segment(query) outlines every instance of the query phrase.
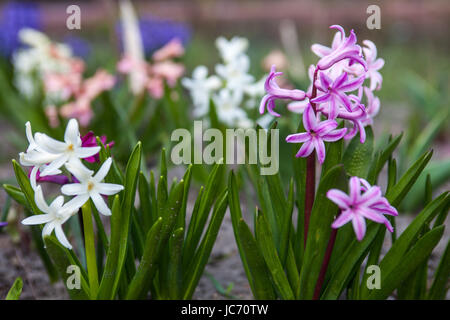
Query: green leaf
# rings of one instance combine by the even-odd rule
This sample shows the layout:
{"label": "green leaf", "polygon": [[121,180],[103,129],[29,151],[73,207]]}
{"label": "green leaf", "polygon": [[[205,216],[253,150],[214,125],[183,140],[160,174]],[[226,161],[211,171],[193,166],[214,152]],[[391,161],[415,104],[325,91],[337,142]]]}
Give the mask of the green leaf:
{"label": "green leaf", "polygon": [[434,248],[438,243],[442,236],[444,231],[444,226],[440,226],[428,232],[420,239],[417,242],[405,256],[389,271],[384,268],[382,264],[380,264],[381,274],[381,288],[372,291],[367,298],[376,300],[385,299],[410,275],[428,258]]}
{"label": "green leaf", "polygon": [[363,261],[374,239],[382,226],[378,224],[370,223],[368,226],[367,231],[362,241],[360,242],[355,239],[351,242],[335,264],[329,266],[329,273],[331,277],[324,291],[321,296],[321,299],[328,300],[337,300],[358,269]]}
{"label": "green leaf", "polygon": [[253,293],[257,299],[256,292],[261,291],[257,287],[260,285],[255,284],[253,278],[253,272],[250,268],[249,263],[251,262],[248,260],[254,257],[247,257],[245,245],[249,245],[242,242],[247,239],[241,238],[239,231],[239,222],[242,218],[242,212],[240,206],[239,195],[236,183],[236,179],[232,170],[229,174],[228,185],[229,196],[228,203],[229,203],[231,219],[236,243],[238,248],[242,263],[248,279],[250,287]]}
{"label": "green leaf", "polygon": [[126,300],[144,298],[152,281],[157,269],[157,263],[160,253],[163,218],[159,217],[148,233],[146,238],[143,255],[140,261],[139,266],[128,288]]}
{"label": "green leaf", "polygon": [[141,143],[138,142],[133,151],[129,159],[126,170],[124,185],[124,194],[121,206],[121,212],[122,210],[120,221],[121,226],[120,233],[120,241],[117,265],[116,276],[111,293],[111,297],[114,297],[118,288],[123,266],[124,266],[127,251],[130,225],[130,217],[133,210],[138,176],[140,171],[141,157]]}
{"label": "green leaf", "polygon": [[289,300],[295,299],[295,297],[278,256],[270,228],[263,214],[259,213],[257,217],[256,230],[257,242],[259,246],[259,249],[263,256],[273,280],[273,282],[282,299]]}
{"label": "green leaf", "polygon": [[410,247],[412,243],[416,241],[417,237],[425,225],[429,224],[431,221],[449,201],[450,197],[447,192],[438,197],[424,208],[424,210],[415,218],[404,232],[400,236],[386,254],[380,263],[380,268],[382,273],[389,274],[398,265],[404,260],[404,256]]}
{"label": "green leaf", "polygon": [[428,148],[430,144],[433,139],[439,132],[442,127],[446,122],[450,114],[449,108],[442,108],[440,112],[436,113],[432,120],[428,123],[424,129],[420,131],[419,135],[415,137],[413,146],[409,150],[409,159],[415,159]]}
{"label": "green leaf", "polygon": [[263,257],[253,236],[249,228],[243,219],[240,219],[238,229],[238,236],[242,245],[242,249],[250,272],[246,276],[251,277],[253,285],[252,290],[253,296],[258,300],[273,300],[277,298],[273,288],[269,271]]}
{"label": "green leaf", "polygon": [[431,287],[428,294],[427,299],[434,300],[445,300],[448,289],[447,283],[450,276],[450,241],[448,241],[446,248],[442,256],[437,269],[434,274],[434,279]]}
{"label": "green leaf", "polygon": [[17,277],[12,286],[8,292],[6,297],[5,300],[19,300],[20,296],[22,292],[23,284],[22,278],[21,277]]}
{"label": "green leaf", "polygon": [[398,206],[403,199],[416,181],[420,174],[423,170],[431,158],[433,152],[429,151],[422,155],[406,172],[399,180],[395,185],[386,195],[386,197],[390,204],[395,207]]}
{"label": "green leaf", "polygon": [[3,187],[10,197],[12,198],[18,203],[26,208],[30,209],[31,210],[30,206],[23,192],[18,188],[14,186],[8,184],[4,184]]}
{"label": "green leaf", "polygon": [[96,260],[95,247],[95,241],[94,230],[92,220],[92,212],[90,204],[90,200],[83,205],[82,209],[84,233],[85,239],[85,245],[86,259],[88,274],[90,293],[91,299],[96,299],[98,292],[98,273]]}
{"label": "green leaf", "polygon": [[204,230],[205,225],[217,194],[221,190],[216,186],[220,185],[221,170],[223,170],[223,163],[217,163],[208,178],[199,207],[197,214],[192,216],[186,237],[184,252],[184,259],[190,259],[194,254]]}
{"label": "green leaf", "polygon": [[177,300],[181,298],[182,282],[182,249],[184,238],[184,228],[180,228],[175,230],[170,238],[169,243],[169,263],[167,269],[168,269],[166,282],[168,288],[169,298],[173,300]]}
{"label": "green leaf", "polygon": [[355,176],[363,178],[366,178],[368,173],[369,168],[372,157],[374,140],[373,137],[373,132],[371,127],[366,127],[366,138],[365,143],[360,143],[359,136],[355,136],[351,141],[344,153],[343,158],[344,167],[347,173],[351,176]]}
{"label": "green leaf", "polygon": [[110,245],[107,252],[105,266],[100,285],[99,289],[98,298],[102,300],[107,299],[114,299],[116,294],[112,295],[112,291],[117,274],[117,260],[119,252],[120,246],[120,241],[121,225],[120,223],[121,213],[119,195],[115,195],[112,207],[112,213],[110,221],[111,225],[111,234]]}
{"label": "green leaf", "polygon": [[88,284],[85,277],[82,272],[79,273],[80,281],[80,289],[75,288],[71,289],[67,288],[68,280],[73,274],[67,272],[69,266],[77,266],[81,272],[81,266],[75,261],[73,257],[66,248],[61,245],[58,240],[53,237],[45,236],[44,241],[47,251],[49,255],[53,261],[66,287],[70,297],[73,300],[83,300],[90,299],[88,292],[90,292]]}
{"label": "green leaf", "polygon": [[26,199],[34,215],[43,213],[40,211],[35,203],[34,198],[34,191],[31,186],[30,182],[26,174],[20,166],[15,160],[12,160],[15,174],[17,182],[18,182],[21,190],[25,196]]}
{"label": "green leaf", "polygon": [[150,196],[150,189],[149,184],[145,176],[141,170],[139,177],[138,191],[139,195],[140,205],[142,215],[143,229],[146,233],[150,227],[156,219],[156,214],[152,209],[151,201]]}
{"label": "green leaf", "polygon": [[214,208],[210,223],[199,247],[186,274],[186,286],[184,290],[183,299],[191,299],[194,292],[210,256],[212,250],[219,231],[220,226],[224,217],[228,203],[228,195],[227,191],[224,191],[217,202]]}
{"label": "green leaf", "polygon": [[144,248],[144,253],[136,273],[130,284],[126,298],[129,299],[133,299],[144,298],[150,287],[152,281],[157,269],[156,269],[155,265],[158,261],[161,251],[166,245],[175,225],[177,217],[180,211],[184,188],[184,181],[180,179],[180,182],[176,185],[165,206],[163,217],[159,217],[162,219],[160,231],[156,232],[156,230],[150,235],[155,226],[152,227],[147,236]]}
{"label": "green leaf", "polygon": [[426,176],[430,174],[432,190],[436,190],[443,184],[450,180],[450,159],[445,159],[447,160],[429,162],[430,163],[422,172],[417,180],[417,182],[411,189],[405,197],[403,205],[406,211],[412,211],[416,209],[421,205],[422,205],[425,199],[424,197],[423,186],[426,182]]}
{"label": "green leaf", "polygon": [[345,189],[345,179],[343,173],[343,169],[342,165],[338,165],[328,171],[319,184],[311,214],[308,235],[300,275],[300,283],[298,295],[299,299],[312,299],[330,236],[332,230],[331,225],[338,210],[337,206],[326,197],[326,193],[332,188]]}

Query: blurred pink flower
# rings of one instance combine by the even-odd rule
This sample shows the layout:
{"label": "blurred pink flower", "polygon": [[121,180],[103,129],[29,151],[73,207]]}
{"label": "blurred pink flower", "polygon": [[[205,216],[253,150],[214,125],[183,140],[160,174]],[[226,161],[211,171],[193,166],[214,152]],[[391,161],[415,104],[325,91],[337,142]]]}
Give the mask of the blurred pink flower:
{"label": "blurred pink flower", "polygon": [[160,49],[154,52],[153,56],[152,54],[152,59],[155,61],[161,61],[181,57],[184,53],[184,48],[180,39],[176,38],[174,38]]}
{"label": "blurred pink flower", "polygon": [[104,91],[109,90],[114,86],[115,78],[104,70],[99,70],[91,77],[83,81],[80,91],[75,96],[75,101],[67,103],[61,107],[60,114],[66,118],[74,118],[78,119],[81,125],[85,127],[89,124],[93,116],[93,112],[91,106],[92,101],[100,94]]}
{"label": "blurred pink flower", "polygon": [[178,79],[182,76],[185,70],[184,65],[170,61],[165,61],[156,63],[151,66],[151,74],[157,77],[162,78],[166,80],[169,86],[173,87],[176,83]]}

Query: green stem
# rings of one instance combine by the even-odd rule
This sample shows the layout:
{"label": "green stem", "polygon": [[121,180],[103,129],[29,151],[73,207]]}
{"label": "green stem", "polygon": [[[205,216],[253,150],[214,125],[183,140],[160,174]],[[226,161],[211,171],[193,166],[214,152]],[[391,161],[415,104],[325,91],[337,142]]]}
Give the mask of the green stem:
{"label": "green stem", "polygon": [[92,219],[92,212],[89,200],[82,208],[83,221],[85,242],[85,248],[87,268],[89,281],[90,292],[91,299],[96,299],[98,292],[99,285],[98,278],[98,274],[96,258],[95,247],[95,240],[93,224]]}

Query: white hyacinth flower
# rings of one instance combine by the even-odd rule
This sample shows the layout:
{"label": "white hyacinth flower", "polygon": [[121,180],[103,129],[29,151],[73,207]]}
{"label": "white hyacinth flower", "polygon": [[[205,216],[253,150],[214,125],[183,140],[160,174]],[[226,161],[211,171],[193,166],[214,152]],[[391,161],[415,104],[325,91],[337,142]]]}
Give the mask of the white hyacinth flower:
{"label": "white hyacinth flower", "polygon": [[79,183],[67,184],[61,187],[61,191],[64,195],[75,196],[72,200],[67,203],[68,205],[81,207],[90,197],[98,211],[104,215],[111,215],[111,211],[106,204],[101,195],[112,195],[121,191],[124,187],[121,185],[101,182],[106,176],[110,169],[113,160],[109,157],[103,164],[95,175],[93,175],[93,171],[88,169],[80,162],[71,162],[66,164],[66,168],[76,177]]}
{"label": "white hyacinth flower", "polygon": [[95,155],[100,151],[100,147],[82,147],[82,141],[81,139],[77,120],[71,118],[65,130],[64,141],[58,141],[42,133],[35,133],[34,137],[32,136],[30,124],[27,122],[27,135],[30,145],[26,153],[20,155],[21,163],[27,166],[42,166],[43,170],[39,173],[42,176],[52,175],[60,173],[59,169],[65,164],[69,162],[79,162],[79,160],[85,158]]}
{"label": "white hyacinth flower", "polygon": [[221,56],[225,63],[229,63],[235,60],[239,56],[245,53],[248,47],[248,39],[241,37],[234,37],[228,41],[225,37],[220,37],[216,39],[216,46],[219,51]]}
{"label": "white hyacinth flower", "polygon": [[45,201],[41,187],[37,185],[35,192],[35,202],[37,206],[44,214],[33,215],[23,220],[21,224],[28,225],[32,225],[45,224],[42,231],[42,237],[50,235],[55,229],[55,235],[61,244],[69,249],[73,248],[67,239],[61,226],[79,209],[68,204],[64,205],[64,196],[58,196],[49,206]]}
{"label": "white hyacinth flower", "polygon": [[214,95],[213,100],[216,106],[216,110],[219,120],[229,126],[234,127],[234,126],[241,127],[250,127],[252,123],[248,118],[246,113],[240,106],[242,100],[242,96],[239,92],[235,91],[233,92],[227,89],[221,89],[217,95]]}
{"label": "white hyacinth flower", "polygon": [[222,86],[222,82],[217,76],[213,75],[208,78],[208,69],[204,66],[199,66],[194,69],[192,74],[192,78],[183,78],[181,82],[184,87],[188,89],[192,98],[195,109],[194,110],[194,116],[199,117],[204,115],[208,112],[209,108],[209,101],[211,93],[212,92],[218,89]]}

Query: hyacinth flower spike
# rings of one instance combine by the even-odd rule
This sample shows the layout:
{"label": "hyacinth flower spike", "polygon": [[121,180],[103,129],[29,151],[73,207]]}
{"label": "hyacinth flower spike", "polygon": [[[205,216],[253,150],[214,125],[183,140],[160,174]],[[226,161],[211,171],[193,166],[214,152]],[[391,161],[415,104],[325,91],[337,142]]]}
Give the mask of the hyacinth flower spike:
{"label": "hyacinth flower spike", "polygon": [[331,50],[328,54],[323,56],[319,61],[317,65],[319,70],[324,70],[328,69],[338,62],[345,59],[349,59],[349,66],[356,62],[360,64],[367,70],[367,63],[363,58],[361,52],[362,51],[360,46],[356,44],[357,40],[356,36],[353,30],[350,31],[350,35],[346,38],[344,29],[338,25],[334,25],[329,28],[333,29],[337,29],[341,34],[341,40],[340,44]]}
{"label": "hyacinth flower spike", "polygon": [[398,216],[397,210],[389,204],[387,200],[382,196],[381,189],[377,186],[371,186],[366,180],[356,177],[352,177],[349,182],[349,187],[350,191],[348,195],[337,189],[332,189],[327,192],[327,197],[337,205],[341,209],[341,213],[332,224],[332,228],[338,228],[351,221],[358,241],[362,240],[366,231],[366,227],[365,218],[369,219],[375,222],[384,224],[389,231],[393,233],[393,228],[389,221],[383,214]]}
{"label": "hyacinth flower spike", "polygon": [[338,123],[334,120],[326,120],[318,123],[318,120],[311,105],[309,105],[303,114],[303,124],[306,132],[289,135],[286,139],[287,142],[292,143],[304,143],[296,155],[296,157],[308,157],[313,151],[315,149],[320,163],[322,164],[325,159],[325,148],[324,141],[331,142],[336,141],[344,137],[347,130],[346,128],[337,129]]}
{"label": "hyacinth flower spike", "polygon": [[260,104],[259,110],[261,114],[263,114],[267,104],[267,109],[270,114],[274,116],[279,117],[280,115],[273,110],[275,107],[275,99],[287,99],[297,101],[303,100],[306,98],[306,94],[304,91],[296,89],[293,90],[283,89],[279,87],[274,78],[283,74],[282,72],[276,72],[275,66],[272,66],[271,71],[265,82],[265,90],[267,93],[263,98]]}
{"label": "hyacinth flower spike", "polygon": [[54,229],[57,238],[61,244],[70,249],[72,248],[63,231],[62,225],[79,209],[68,204],[64,205],[64,196],[58,196],[49,206],[45,201],[41,187],[37,185],[35,192],[35,202],[37,206],[44,214],[33,215],[23,220],[21,224],[28,225],[32,225],[45,224],[42,231],[42,237],[50,235]]}
{"label": "hyacinth flower spike", "polygon": [[61,192],[66,195],[75,196],[75,197],[67,203],[70,204],[79,208],[91,198],[98,211],[104,215],[111,215],[111,211],[107,206],[101,195],[112,195],[121,191],[124,187],[122,185],[100,182],[105,178],[108,173],[112,163],[112,159],[108,158],[102,165],[95,175],[93,175],[93,171],[86,168],[81,162],[77,163],[75,162],[66,164],[66,168],[72,173],[79,182],[80,183],[66,184],[61,188]]}

